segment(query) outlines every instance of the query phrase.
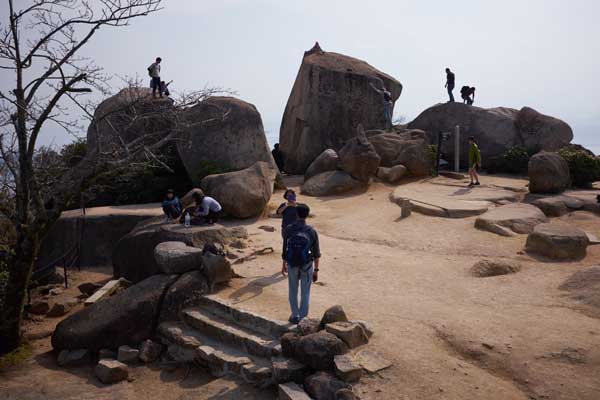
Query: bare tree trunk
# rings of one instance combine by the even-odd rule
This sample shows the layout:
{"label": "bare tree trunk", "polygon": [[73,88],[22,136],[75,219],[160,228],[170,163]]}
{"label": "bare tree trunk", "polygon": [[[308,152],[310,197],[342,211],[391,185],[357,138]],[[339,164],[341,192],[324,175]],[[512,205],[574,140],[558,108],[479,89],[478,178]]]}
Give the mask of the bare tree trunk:
{"label": "bare tree trunk", "polygon": [[27,290],[36,254],[38,253],[39,245],[37,238],[29,238],[21,232],[18,239],[15,249],[15,253],[9,263],[10,285],[8,285],[5,295],[5,300],[0,311],[0,319],[2,322],[0,325],[0,355],[17,348],[21,342],[21,335],[22,313],[26,300]]}

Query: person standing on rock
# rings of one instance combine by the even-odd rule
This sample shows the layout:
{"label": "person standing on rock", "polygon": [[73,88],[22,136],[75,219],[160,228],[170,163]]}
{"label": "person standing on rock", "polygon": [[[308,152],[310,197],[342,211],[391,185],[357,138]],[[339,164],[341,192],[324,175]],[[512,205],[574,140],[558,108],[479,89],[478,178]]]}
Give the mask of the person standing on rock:
{"label": "person standing on rock", "polygon": [[[318,235],[315,229],[305,222],[311,210],[305,203],[296,205],[298,220],[287,227],[284,232],[282,258],[282,275],[288,277],[289,302],[291,310],[289,322],[296,324],[308,315],[309,307],[311,283],[318,281],[319,261],[321,256]],[[298,290],[300,286],[300,305],[298,305]]]}
{"label": "person standing on rock", "polygon": [[151,85],[153,98],[156,98],[156,92],[158,91],[161,98],[163,97],[161,90],[161,81],[160,76],[161,66],[160,66],[162,59],[159,57],[157,57],[154,63],[153,63],[147,68],[150,78],[151,76]]}
{"label": "person standing on rock", "polygon": [[166,196],[162,203],[162,209],[168,220],[172,219],[176,219],[180,216],[182,209],[181,203],[177,196],[175,196],[173,189],[168,189]]}
{"label": "person standing on rock", "polygon": [[286,201],[280,205],[276,211],[276,214],[282,216],[282,238],[286,228],[297,220],[297,211],[296,194],[293,189],[287,189],[283,196]]}
{"label": "person standing on rock", "polygon": [[283,173],[284,171],[284,156],[282,151],[281,151],[279,143],[275,143],[274,147],[272,151],[272,155],[277,166],[280,172]]}
{"label": "person standing on rock", "polygon": [[468,140],[469,142],[469,151],[468,155],[469,163],[469,172],[470,182],[469,186],[480,186],[479,177],[477,170],[481,165],[481,155],[480,150],[473,136],[470,136]]}
{"label": "person standing on rock", "polygon": [[455,86],[455,74],[449,69],[451,68],[446,68],[446,82],[445,86],[447,90],[449,97],[449,102],[454,102],[455,100],[452,92]]}
{"label": "person standing on rock", "polygon": [[392,96],[390,92],[382,85],[382,89],[377,89],[371,82],[370,85],[375,91],[383,96],[383,106],[384,116],[386,123],[385,130],[389,130],[393,127],[392,121],[393,105]]}

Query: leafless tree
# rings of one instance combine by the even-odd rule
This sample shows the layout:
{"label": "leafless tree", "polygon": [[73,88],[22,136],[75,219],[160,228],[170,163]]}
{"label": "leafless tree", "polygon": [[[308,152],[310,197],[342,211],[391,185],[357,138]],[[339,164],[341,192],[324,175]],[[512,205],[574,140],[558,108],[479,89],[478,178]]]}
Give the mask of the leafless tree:
{"label": "leafless tree", "polygon": [[[161,0],[17,0],[8,0],[7,21],[0,21],[0,68],[14,75],[14,88],[0,90],[0,168],[3,172],[0,191],[12,194],[12,206],[0,209],[14,224],[17,234],[8,265],[9,279],[4,305],[0,311],[0,355],[19,346],[22,315],[27,289],[42,237],[89,178],[104,168],[138,162],[161,162],[155,151],[168,141],[175,138],[182,115],[174,110],[185,108],[220,90],[212,88],[182,95],[176,106],[161,111],[163,119],[166,112],[173,121],[166,135],[147,136],[129,140],[121,135],[128,127],[115,128],[115,137],[120,138],[116,146],[105,148],[99,145],[94,148],[95,155],[86,157],[75,168],[65,169],[57,180],[44,188],[42,170],[36,163],[38,137],[48,123],[57,124],[69,132],[77,132],[81,127],[79,121],[70,119],[64,107],[69,101],[93,121],[92,126],[110,122],[110,115],[94,114],[95,105],[85,97],[93,90],[105,95],[109,93],[108,78],[92,60],[80,56],[80,51],[102,27],[120,27],[128,25],[131,20],[151,14],[161,9]],[[146,113],[128,112],[132,125],[153,118]],[[127,106],[129,111],[139,101],[143,101],[143,94],[130,87],[131,94],[140,97]]]}

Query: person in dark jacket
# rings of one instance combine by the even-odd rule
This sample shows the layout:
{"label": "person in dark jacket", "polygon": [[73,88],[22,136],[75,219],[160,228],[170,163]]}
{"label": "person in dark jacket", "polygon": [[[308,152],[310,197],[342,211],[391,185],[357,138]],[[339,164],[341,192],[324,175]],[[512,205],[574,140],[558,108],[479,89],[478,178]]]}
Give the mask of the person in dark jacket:
{"label": "person in dark jacket", "polygon": [[446,68],[446,82],[445,86],[447,90],[449,97],[449,102],[454,102],[455,100],[452,92],[455,86],[455,74],[448,68]]}
{"label": "person in dark jacket", "polygon": [[296,194],[293,189],[287,189],[283,196],[286,201],[280,205],[276,211],[276,214],[282,216],[282,237],[286,228],[297,220],[297,211]]}
{"label": "person in dark jacket", "polygon": [[176,197],[172,188],[167,191],[166,197],[162,203],[162,208],[164,213],[167,217],[167,219],[177,219],[180,215],[182,210],[182,206],[180,201],[177,196]]}
{"label": "person in dark jacket", "polygon": [[470,105],[474,104],[475,92],[476,88],[475,87],[463,86],[461,89],[461,96],[463,100],[463,103]]}
{"label": "person in dark jacket", "polygon": [[[288,277],[289,302],[291,310],[289,321],[296,324],[308,315],[309,308],[311,284],[317,281],[321,256],[318,235],[315,229],[305,222],[311,210],[305,203],[296,205],[298,219],[284,230],[282,258],[282,275]],[[298,305],[298,290],[300,286],[300,305]]]}
{"label": "person in dark jacket", "polygon": [[281,150],[280,151],[280,147],[279,143],[276,143],[272,151],[272,155],[277,166],[280,172],[283,173],[284,171],[284,156]]}

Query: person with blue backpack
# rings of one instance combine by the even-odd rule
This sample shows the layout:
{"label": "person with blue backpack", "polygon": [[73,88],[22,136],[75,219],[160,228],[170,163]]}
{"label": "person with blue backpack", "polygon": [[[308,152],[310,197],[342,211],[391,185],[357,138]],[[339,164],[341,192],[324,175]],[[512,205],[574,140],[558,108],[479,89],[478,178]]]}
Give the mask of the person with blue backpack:
{"label": "person with blue backpack", "polygon": [[[315,229],[305,222],[310,212],[308,205],[299,203],[296,207],[297,213],[297,220],[286,228],[283,235],[282,268],[282,275],[288,277],[289,300],[291,311],[289,322],[296,324],[308,315],[311,284],[318,280],[319,262],[321,256],[318,235]],[[298,305],[298,291],[300,287],[300,305]]]}

